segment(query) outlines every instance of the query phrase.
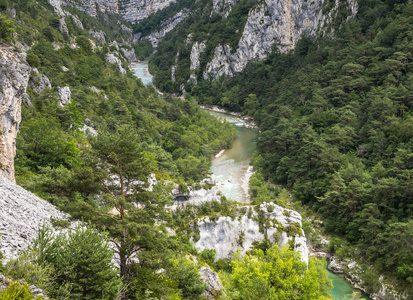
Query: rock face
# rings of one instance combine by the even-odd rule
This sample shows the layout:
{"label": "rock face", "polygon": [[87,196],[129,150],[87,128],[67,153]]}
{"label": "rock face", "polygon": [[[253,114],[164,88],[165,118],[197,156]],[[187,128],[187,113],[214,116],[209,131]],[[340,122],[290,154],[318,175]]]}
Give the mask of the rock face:
{"label": "rock face", "polygon": [[[176,0],[154,0],[150,1],[142,0],[124,0],[120,6],[119,13],[128,21],[133,22],[138,22],[144,19],[150,15],[150,14],[154,13],[159,10],[164,9],[172,3],[176,2]],[[102,1],[104,0],[99,0]]]}
{"label": "rock face", "polygon": [[136,60],[135,52],[133,48],[132,49],[128,49],[123,47],[120,49],[123,55],[128,61],[130,63],[135,62],[133,61],[137,61]]}
{"label": "rock face", "polygon": [[116,51],[116,55],[113,53],[108,53],[106,57],[107,62],[112,63],[110,64],[115,64],[117,65],[119,69],[122,74],[126,74],[126,70],[122,67],[121,62],[121,61],[118,56],[119,55]]}
{"label": "rock face", "polygon": [[89,30],[89,34],[95,38],[95,39],[103,44],[107,43],[106,42],[105,36],[102,30],[98,31]]}
{"label": "rock face", "polygon": [[99,11],[103,13],[118,14],[122,15],[126,20],[135,23],[147,18],[151,14],[170,5],[172,3],[176,2],[176,0],[154,0],[150,1],[142,0],[82,0],[78,1],[74,0],[47,0],[54,8],[55,11],[59,16],[70,15],[62,9],[62,6],[70,6],[75,7],[81,11],[85,12],[91,16],[96,17]]}
{"label": "rock face", "polygon": [[7,179],[0,176],[0,252],[2,252],[9,258],[16,255],[18,251],[27,247],[37,235],[38,229],[44,222],[49,222],[50,218],[59,219],[64,219],[68,218],[65,214],[57,210],[53,205],[29,192]]}
{"label": "rock face", "polygon": [[191,63],[190,68],[191,72],[189,81],[193,84],[197,84],[197,77],[194,71],[200,67],[200,57],[201,53],[205,51],[206,46],[204,42],[200,43],[196,42],[197,43],[194,43],[191,50],[191,54],[190,59]]}
{"label": "rock face", "polygon": [[0,135],[0,175],[5,177],[12,181],[15,181],[14,172],[14,158],[16,151],[16,138],[21,120],[21,104],[26,91],[31,71],[30,67],[26,62],[26,57],[24,53],[17,53],[12,47],[0,47]]}
{"label": "rock face", "polygon": [[232,10],[232,8],[236,5],[237,1],[238,0],[213,0],[213,9],[211,14],[214,13],[215,13],[222,15],[220,16],[227,17]]}
{"label": "rock face", "polygon": [[200,267],[202,268],[198,271],[202,281],[207,284],[207,287],[203,295],[206,296],[207,300],[215,300],[216,296],[220,295],[225,294],[224,289],[224,288],[219,277],[217,273],[206,267]]}
{"label": "rock face", "polygon": [[83,0],[85,4],[84,5],[87,9],[87,13],[92,16],[96,17],[99,9],[102,12],[108,12],[114,14],[118,14],[119,12],[119,1],[117,0]]}
{"label": "rock face", "polygon": [[48,77],[44,75],[39,73],[36,68],[34,68],[29,81],[29,87],[34,91],[37,93],[40,93],[46,89],[51,88],[51,86],[50,81]]}
{"label": "rock face", "polygon": [[[206,249],[216,249],[216,259],[231,258],[233,253],[239,250],[243,254],[252,248],[253,242],[263,240],[265,236],[273,242],[278,244],[279,246],[289,244],[290,240],[294,242],[294,250],[300,252],[302,261],[308,263],[308,250],[304,233],[301,228],[301,218],[300,214],[292,210],[286,209],[271,203],[265,203],[260,206],[259,210],[265,220],[271,220],[272,225],[266,228],[260,232],[260,227],[258,213],[250,208],[246,206],[245,209],[251,209],[251,211],[233,220],[229,217],[221,217],[214,221],[210,220],[208,217],[198,222],[200,234],[200,239],[196,242],[196,246],[199,251]],[[286,231],[291,233],[289,237]]]}
{"label": "rock face", "polygon": [[64,33],[63,32],[69,33],[68,32],[68,30],[67,25],[65,21],[64,17],[62,17],[59,22],[59,28],[60,32]]}
{"label": "rock face", "polygon": [[66,87],[58,88],[57,94],[57,98],[61,99],[60,100],[60,105],[63,106],[67,105],[71,100],[71,91],[69,86],[64,86]]}
{"label": "rock face", "polygon": [[[334,8],[327,13],[323,11],[324,1],[320,0],[309,1],[299,0],[267,0],[258,3],[249,13],[247,21],[237,48],[234,54],[231,54],[231,48],[227,45],[220,45],[216,47],[212,60],[208,63],[203,75],[205,79],[213,78],[225,74],[231,76],[242,71],[248,62],[252,60],[265,58],[275,45],[281,53],[293,49],[300,36],[305,32],[312,35],[321,30],[328,28],[339,8],[340,1],[336,0]],[[358,8],[357,2],[353,0],[347,0],[348,19],[354,17],[357,12]]]}
{"label": "rock face", "polygon": [[171,207],[172,211],[181,206],[190,205],[199,205],[203,203],[203,202],[220,201],[220,192],[218,187],[215,183],[213,179],[209,178],[205,178],[199,183],[202,185],[206,184],[212,187],[208,189],[203,188],[197,189],[193,186],[188,187],[188,192],[183,193],[178,190],[178,184],[172,192],[175,202]]}
{"label": "rock face", "polygon": [[161,29],[158,31],[152,32],[148,35],[140,38],[142,40],[149,40],[151,43],[153,47],[158,47],[157,46],[159,42],[166,34],[172,30],[181,22],[187,17],[189,13],[189,9],[184,9],[179,12],[170,18],[165,21],[161,24]]}
{"label": "rock face", "polygon": [[[29,291],[32,292],[33,296],[34,296],[33,299],[37,299],[37,297],[42,296],[45,298],[41,298],[43,299],[48,299],[46,295],[46,298],[44,293],[42,289],[40,289],[33,285],[30,285],[29,287]],[[0,273],[0,292],[8,288],[8,287],[12,281],[6,278],[5,277],[5,276]]]}

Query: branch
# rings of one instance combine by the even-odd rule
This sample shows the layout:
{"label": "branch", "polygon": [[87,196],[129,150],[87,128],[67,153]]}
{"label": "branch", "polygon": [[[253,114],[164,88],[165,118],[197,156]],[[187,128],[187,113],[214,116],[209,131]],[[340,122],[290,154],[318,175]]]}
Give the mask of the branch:
{"label": "branch", "polygon": [[104,217],[107,217],[114,221],[118,221],[118,220],[114,218],[114,217],[107,213],[104,213],[94,212],[96,215]]}
{"label": "branch", "polygon": [[[120,244],[113,239],[110,239],[111,242],[115,244],[115,246],[119,249],[121,248]],[[117,254],[120,254],[120,250],[114,250]]]}

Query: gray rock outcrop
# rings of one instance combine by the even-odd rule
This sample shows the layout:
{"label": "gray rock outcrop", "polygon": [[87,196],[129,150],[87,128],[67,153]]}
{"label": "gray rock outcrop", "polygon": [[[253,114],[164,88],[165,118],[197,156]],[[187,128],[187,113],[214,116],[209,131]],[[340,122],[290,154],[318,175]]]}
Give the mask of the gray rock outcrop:
{"label": "gray rock outcrop", "polygon": [[94,38],[95,38],[95,40],[103,44],[107,43],[106,42],[106,40],[104,32],[100,30],[100,31],[89,30],[89,34]]}
{"label": "gray rock outcrop", "polygon": [[224,295],[225,291],[221,281],[217,273],[211,270],[210,268],[206,267],[202,267],[199,271],[199,275],[200,275],[202,281],[207,284],[207,288],[203,294],[206,298],[208,300],[213,300],[217,299],[217,296]]}
{"label": "gray rock outcrop", "polygon": [[63,17],[66,15],[66,12],[64,12],[61,6],[63,5],[62,0],[47,0],[48,3],[53,7],[55,12],[58,16]]}
{"label": "gray rock outcrop", "polygon": [[155,0],[151,1],[141,0],[130,0],[126,1],[114,0],[82,0],[78,1],[70,0],[47,0],[49,4],[53,6],[55,11],[60,16],[71,15],[63,9],[62,6],[72,6],[88,14],[93,17],[97,17],[98,12],[121,15],[126,20],[133,23],[138,22],[146,18],[151,14],[170,5],[172,3],[176,2],[176,0]]}
{"label": "gray rock outcrop", "polygon": [[332,258],[329,264],[328,269],[335,273],[342,273],[344,272],[342,264],[341,264],[337,261]]}
{"label": "gray rock outcrop", "polygon": [[199,43],[195,42],[192,47],[191,52],[190,59],[191,63],[190,66],[190,70],[191,72],[189,81],[193,84],[197,84],[197,77],[195,73],[195,72],[200,66],[200,57],[201,53],[205,51],[206,46],[204,42]]}
{"label": "gray rock outcrop", "polygon": [[[34,296],[33,299],[42,299],[48,299],[47,295],[46,297],[42,289],[40,289],[33,285],[30,285],[29,287],[29,291],[32,292],[33,296]],[[0,292],[8,288],[8,286],[14,281],[7,279],[4,275],[0,273]]]}
{"label": "gray rock outcrop", "polygon": [[30,89],[31,89],[37,93],[41,93],[43,91],[47,89],[50,89],[51,87],[50,81],[48,77],[44,75],[39,73],[36,68],[34,68],[31,75],[29,82],[29,85]]}
{"label": "gray rock outcrop", "polygon": [[16,19],[16,11],[13,7],[13,9],[8,8],[5,10],[9,13],[10,17],[14,19],[15,17]]}
{"label": "gray rock outcrop", "polygon": [[81,128],[79,130],[84,132],[86,136],[87,135],[90,135],[96,137],[98,134],[97,130],[94,128],[85,124],[83,124],[85,125]]}
{"label": "gray rock outcrop", "polygon": [[29,245],[31,245],[33,240],[37,235],[39,227],[44,223],[49,222],[51,218],[58,219],[67,219],[67,215],[57,210],[53,205],[31,193],[7,179],[0,176],[0,250],[8,258],[16,256],[19,250],[25,249]]}
{"label": "gray rock outcrop", "polygon": [[215,184],[214,180],[210,178],[206,178],[199,183],[202,185],[208,184],[206,185],[212,186],[208,189],[204,188],[197,189],[195,185],[191,186],[188,186],[188,192],[180,192],[177,184],[172,192],[175,202],[171,207],[172,210],[174,210],[181,206],[192,205],[199,205],[203,203],[203,202],[220,201],[221,196],[220,194],[219,187]]}
{"label": "gray rock outcrop", "polygon": [[152,46],[156,48],[159,42],[166,34],[172,30],[181,22],[187,17],[189,13],[189,9],[184,9],[179,12],[170,18],[165,21],[161,24],[161,29],[158,31],[152,32],[148,35],[140,38],[142,39],[140,40],[148,40],[151,42]]}
{"label": "gray rock outcrop", "polygon": [[172,3],[176,2],[176,0],[155,0],[151,1],[139,0],[130,0],[122,2],[121,8],[119,12],[126,20],[134,23],[142,20],[146,18],[151,14],[155,13],[157,11],[165,8]]}
{"label": "gray rock outcrop", "polygon": [[121,47],[120,49],[123,55],[127,60],[130,64],[131,63],[135,61],[136,61],[136,57],[135,52],[133,48],[129,49],[124,47]]}
{"label": "gray rock outcrop", "polygon": [[64,33],[63,32],[69,33],[68,32],[68,28],[66,23],[64,17],[62,17],[59,22],[59,28],[60,32]]}
{"label": "gray rock outcrop", "polygon": [[74,24],[82,30],[84,30],[83,24],[82,23],[78,17],[74,15],[71,15],[72,19]]}
{"label": "gray rock outcrop", "polygon": [[87,8],[87,13],[92,16],[95,17],[97,16],[98,9],[102,12],[106,12],[114,14],[118,14],[119,12],[119,1],[117,0],[89,0],[88,3],[89,1]]}
{"label": "gray rock outcrop", "polygon": [[60,100],[60,105],[63,106],[67,105],[71,100],[71,91],[69,86],[65,86],[65,87],[58,88],[57,93],[57,98],[61,99]]}
{"label": "gray rock outcrop", "polygon": [[21,120],[21,104],[27,88],[31,70],[30,66],[26,62],[26,53],[18,53],[11,47],[0,47],[0,135],[0,175],[5,177],[12,181],[15,181],[14,168],[14,159],[16,151],[16,138]]}
{"label": "gray rock outcrop", "polygon": [[126,70],[122,67],[121,61],[118,56],[118,53],[116,53],[116,55],[113,53],[108,53],[106,57],[107,62],[117,65],[119,69],[122,74],[126,74]]}
{"label": "gray rock outcrop", "polygon": [[[270,203],[263,203],[259,209],[264,219],[271,220],[272,225],[260,231],[259,217],[257,211],[252,211],[241,216],[233,220],[229,217],[220,217],[214,221],[207,217],[203,220],[198,221],[198,225],[200,233],[200,238],[195,245],[199,251],[206,249],[216,249],[216,259],[231,258],[233,253],[239,250],[243,254],[252,248],[253,242],[263,240],[266,236],[271,242],[279,244],[279,246],[287,244],[291,241],[294,243],[294,250],[299,252],[302,260],[308,264],[308,250],[303,230],[301,228],[301,215],[295,211],[283,208],[277,205]],[[246,206],[241,209],[252,209],[254,208]],[[286,233],[290,231],[290,236]]]}
{"label": "gray rock outcrop", "polygon": [[232,10],[232,8],[236,5],[237,1],[238,0],[213,0],[213,9],[211,13],[216,13],[226,18]]}
{"label": "gray rock outcrop", "polygon": [[[258,3],[255,7],[250,10],[247,21],[237,48],[234,54],[231,53],[231,48],[227,45],[217,45],[212,59],[207,65],[203,75],[205,79],[215,78],[224,74],[233,76],[237,73],[241,72],[249,61],[259,59],[263,59],[276,46],[280,52],[286,52],[293,49],[296,43],[303,33],[307,33],[313,35],[330,27],[330,25],[338,12],[339,0],[335,0],[335,7],[327,13],[323,12],[323,5],[324,1],[320,0],[311,1],[311,2],[300,0],[267,0]],[[353,0],[347,0],[347,6],[349,14],[348,18],[354,17],[357,12],[358,8],[357,2]]]}

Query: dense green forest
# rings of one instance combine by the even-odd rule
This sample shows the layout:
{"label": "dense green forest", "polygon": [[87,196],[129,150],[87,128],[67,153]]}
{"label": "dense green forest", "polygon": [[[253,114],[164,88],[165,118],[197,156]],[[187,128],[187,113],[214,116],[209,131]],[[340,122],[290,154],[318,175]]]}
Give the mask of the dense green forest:
{"label": "dense green forest", "polygon": [[[209,175],[211,155],[231,144],[235,130],[228,124],[222,123],[199,108],[194,98],[188,97],[184,100],[160,94],[151,86],[146,87],[128,70],[124,75],[118,65],[107,62],[107,55],[111,54],[122,58],[121,49],[131,47],[122,43],[128,38],[121,28],[124,23],[119,17],[101,14],[94,18],[73,8],[65,7],[71,14],[78,16],[83,25],[83,30],[70,15],[64,18],[69,32],[60,31],[60,20],[54,15],[52,7],[45,1],[9,1],[1,0],[0,37],[2,45],[11,46],[19,42],[30,47],[27,53],[27,61],[34,69],[31,76],[31,85],[36,88],[46,74],[52,85],[41,90],[28,88],[29,101],[25,99],[17,142],[17,153],[15,161],[17,183],[72,215],[69,220],[51,220],[53,228],[46,226],[40,229],[33,246],[3,265],[0,259],[0,272],[15,281],[0,293],[0,299],[34,299],[28,285],[37,285],[51,299],[205,299],[206,284],[201,281],[199,271],[201,266],[206,266],[220,273],[228,293],[214,296],[224,299],[249,299],[251,293],[269,299],[289,299],[293,295],[299,295],[308,299],[329,299],[324,261],[311,258],[308,267],[290,247],[280,249],[267,244],[257,244],[257,250],[244,257],[239,256],[232,261],[224,260],[215,261],[215,250],[208,250],[198,253],[193,244],[197,238],[196,221],[198,217],[224,215],[233,218],[240,216],[238,204],[225,199],[171,213],[169,207],[172,203],[171,190],[177,185],[181,191],[187,191],[188,185],[209,188],[207,184],[202,186],[199,181]],[[256,271],[243,266],[256,260],[261,277],[245,290],[241,280],[244,275],[256,277]],[[110,45],[94,39],[88,30],[103,30],[108,41],[116,40],[119,45]],[[58,87],[70,87],[71,101],[63,106],[57,95]],[[275,269],[287,275],[274,282],[270,279]],[[16,10],[15,23],[9,19],[11,8]],[[74,227],[67,229],[72,220],[83,221]],[[127,63],[122,60],[122,68],[128,69]],[[151,50],[144,44],[142,52]],[[15,46],[14,51],[22,51]]]}
{"label": "dense green forest", "polygon": [[[262,132],[258,144],[258,152],[254,159],[254,165],[268,180],[291,188],[296,199],[322,214],[327,232],[346,238],[354,246],[348,256],[360,255],[382,272],[398,279],[399,289],[412,294],[413,238],[413,189],[412,185],[413,167],[412,68],[413,58],[413,5],[406,1],[360,0],[358,17],[344,24],[333,35],[303,36],[298,42],[293,52],[281,54],[275,50],[263,61],[251,63],[239,75],[232,78],[219,78],[213,81],[202,81],[190,91],[201,103],[220,105],[230,110],[242,112],[255,117]],[[370,269],[366,273],[365,279],[370,285],[369,292],[377,291],[377,277],[371,276],[374,271]]]}

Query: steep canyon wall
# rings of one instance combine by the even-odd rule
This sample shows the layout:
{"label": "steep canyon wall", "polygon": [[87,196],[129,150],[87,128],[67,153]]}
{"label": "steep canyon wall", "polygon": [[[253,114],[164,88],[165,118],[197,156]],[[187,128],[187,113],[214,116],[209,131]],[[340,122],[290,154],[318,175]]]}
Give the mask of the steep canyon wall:
{"label": "steep canyon wall", "polygon": [[0,47],[0,133],[0,171],[2,176],[7,178],[12,181],[15,181],[14,168],[14,158],[16,151],[16,138],[21,120],[21,105],[23,98],[28,97],[26,93],[26,89],[29,81],[31,70],[30,66],[26,63],[26,54],[17,52],[13,47]]}

